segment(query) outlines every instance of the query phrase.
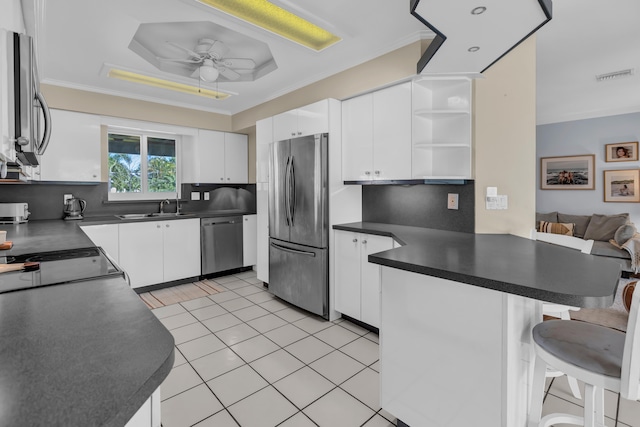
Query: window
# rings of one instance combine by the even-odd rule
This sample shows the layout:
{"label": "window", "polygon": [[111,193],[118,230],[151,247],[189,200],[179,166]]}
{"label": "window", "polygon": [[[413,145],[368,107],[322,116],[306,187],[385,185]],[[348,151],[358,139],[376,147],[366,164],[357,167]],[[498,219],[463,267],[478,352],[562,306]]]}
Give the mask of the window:
{"label": "window", "polygon": [[108,133],[109,195],[109,200],[148,200],[170,198],[175,198],[178,194],[176,145],[178,138],[173,135],[156,135],[149,133],[139,133],[128,130],[110,129]]}

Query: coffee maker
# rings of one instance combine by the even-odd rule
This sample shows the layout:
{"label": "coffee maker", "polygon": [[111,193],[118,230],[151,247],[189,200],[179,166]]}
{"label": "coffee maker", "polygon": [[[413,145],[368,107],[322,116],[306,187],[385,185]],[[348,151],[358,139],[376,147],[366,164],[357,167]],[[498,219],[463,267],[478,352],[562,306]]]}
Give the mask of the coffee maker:
{"label": "coffee maker", "polygon": [[74,198],[69,198],[65,204],[64,212],[65,214],[64,220],[76,220],[83,219],[82,213],[83,213],[86,207],[86,201],[82,199]]}

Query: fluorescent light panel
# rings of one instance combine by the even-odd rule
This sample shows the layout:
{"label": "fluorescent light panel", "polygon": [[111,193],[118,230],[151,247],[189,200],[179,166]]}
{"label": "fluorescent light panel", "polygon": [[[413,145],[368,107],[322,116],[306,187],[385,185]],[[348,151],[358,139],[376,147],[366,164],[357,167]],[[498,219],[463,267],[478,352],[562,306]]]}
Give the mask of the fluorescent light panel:
{"label": "fluorescent light panel", "polygon": [[151,86],[175,91],[195,95],[221,100],[228,98],[229,94],[195,86],[162,79],[128,71],[112,68],[107,73],[108,77]]}
{"label": "fluorescent light panel", "polygon": [[197,0],[200,2],[234,16],[312,49],[319,51],[341,40],[341,38],[318,26],[266,0]]}

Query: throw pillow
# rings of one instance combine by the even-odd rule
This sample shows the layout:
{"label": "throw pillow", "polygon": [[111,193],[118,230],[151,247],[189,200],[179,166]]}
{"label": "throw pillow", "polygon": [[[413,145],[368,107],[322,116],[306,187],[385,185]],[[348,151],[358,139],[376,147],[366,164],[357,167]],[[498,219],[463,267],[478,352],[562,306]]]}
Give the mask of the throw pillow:
{"label": "throw pillow", "polygon": [[555,223],[551,222],[541,221],[538,230],[540,232],[573,236],[574,229],[576,224],[570,223]]}
{"label": "throw pillow", "polygon": [[628,313],[630,310],[631,302],[634,290],[635,290],[636,285],[637,281],[633,281],[628,283],[623,290],[622,297],[625,308]]}
{"label": "throw pillow", "polygon": [[588,226],[591,219],[591,215],[573,215],[558,213],[558,222],[563,223],[575,223],[574,236],[576,237],[583,238]]}
{"label": "throw pillow", "polygon": [[636,227],[632,224],[624,224],[617,229],[614,235],[614,239],[618,245],[622,245],[634,236],[636,232]]}
{"label": "throw pillow", "polygon": [[629,213],[623,213],[625,214],[608,215],[593,214],[584,236],[585,241],[591,239],[598,241],[608,241],[614,238],[615,232],[623,225],[629,222]]}

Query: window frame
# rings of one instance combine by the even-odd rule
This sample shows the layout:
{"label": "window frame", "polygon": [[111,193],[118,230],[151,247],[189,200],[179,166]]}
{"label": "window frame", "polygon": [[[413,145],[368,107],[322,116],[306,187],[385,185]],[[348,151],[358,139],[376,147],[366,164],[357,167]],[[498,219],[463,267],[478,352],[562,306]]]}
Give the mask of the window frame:
{"label": "window frame", "polygon": [[[157,201],[167,199],[179,199],[181,195],[180,150],[182,139],[182,135],[176,133],[116,126],[107,126],[107,141],[106,145],[107,159],[107,166],[110,154],[109,147],[109,134],[119,134],[132,136],[136,136],[140,138],[140,169],[141,191],[137,192],[121,193],[111,192],[109,188],[111,180],[109,173],[107,173],[107,189],[108,201]],[[152,192],[148,191],[148,138],[172,139],[175,143],[176,175],[176,191],[170,192]]]}

